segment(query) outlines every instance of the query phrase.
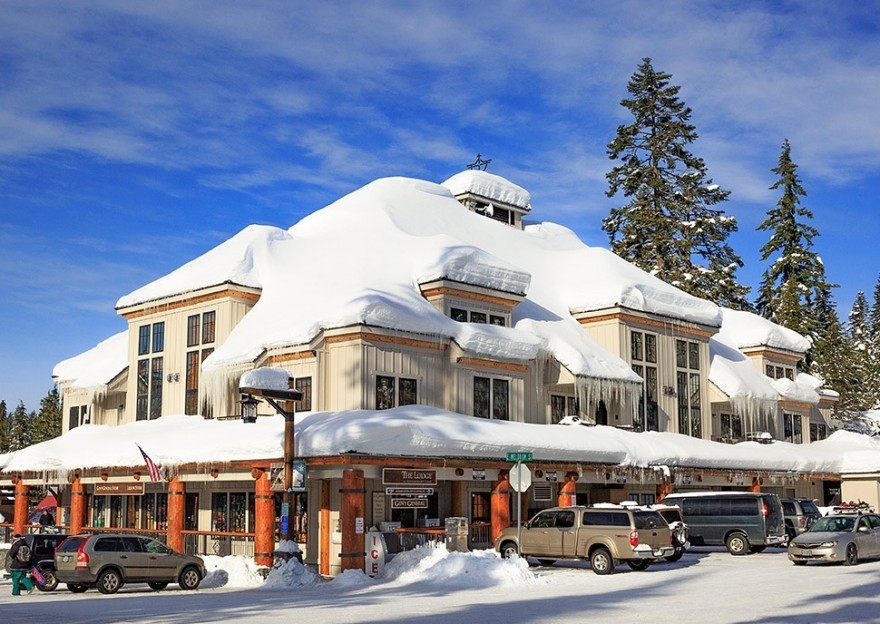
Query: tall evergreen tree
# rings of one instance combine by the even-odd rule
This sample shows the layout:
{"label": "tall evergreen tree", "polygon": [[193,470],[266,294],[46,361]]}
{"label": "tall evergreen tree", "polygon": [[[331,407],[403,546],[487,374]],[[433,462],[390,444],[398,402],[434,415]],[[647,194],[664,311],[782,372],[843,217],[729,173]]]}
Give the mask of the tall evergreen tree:
{"label": "tall evergreen tree", "polygon": [[852,383],[852,387],[844,388],[849,397],[840,396],[848,409],[862,411],[870,408],[874,402],[872,386],[875,380],[872,350],[870,342],[870,310],[864,292],[859,291],[849,315],[848,331],[851,351],[846,363]]}
{"label": "tall evergreen tree", "polygon": [[797,165],[792,161],[790,144],[786,138],[783,144],[777,167],[771,170],[780,177],[769,189],[774,190],[781,189],[782,194],[775,207],[767,212],[767,217],[756,229],[771,232],[770,240],[761,248],[761,261],[772,259],[762,277],[756,304],[757,311],[764,317],[807,336],[813,335],[817,327],[816,305],[828,289],[836,286],[827,282],[824,267],[820,258],[812,249],[814,239],[819,232],[805,221],[813,218],[811,211],[801,205],[800,198],[807,195],[797,175]]}
{"label": "tall evergreen tree", "polygon": [[613,209],[603,223],[603,229],[608,233],[612,251],[628,261],[689,293],[735,309],[751,309],[747,296],[749,289],[737,283],[736,272],[744,264],[728,243],[728,238],[737,228],[736,219],[712,207],[727,199],[730,192],[722,189],[709,178],[704,161],[689,152],[687,147],[699,137],[690,121],[692,111],[678,97],[680,87],[669,85],[671,74],[655,71],[649,58],[645,58],[631,78],[627,88],[632,97],[621,100],[621,105],[630,111],[635,119],[631,124],[618,126],[616,137],[607,145],[609,158],[619,162],[606,176],[609,183],[608,197],[622,193],[629,203]]}
{"label": "tall evergreen tree", "polygon": [[8,434],[8,450],[13,451],[19,450],[25,448],[30,445],[31,441],[32,431],[31,423],[35,415],[27,412],[23,402],[19,402],[12,414],[9,423]]}
{"label": "tall evergreen tree", "polygon": [[9,436],[10,416],[8,412],[6,402],[0,399],[0,453],[5,453],[9,451]]}
{"label": "tall evergreen tree", "polygon": [[859,357],[853,342],[848,338],[847,333],[838,316],[830,288],[824,288],[818,293],[814,309],[815,317],[814,330],[810,336],[812,345],[807,355],[804,367],[807,371],[821,379],[825,387],[839,392],[840,398],[835,408],[835,416],[841,420],[849,420],[854,412],[862,408],[863,401],[857,367],[852,365]]}
{"label": "tall evergreen tree", "polygon": [[62,422],[61,399],[57,388],[53,387],[41,401],[40,406],[40,410],[36,415],[33,425],[32,444],[51,439],[61,435],[62,429]]}

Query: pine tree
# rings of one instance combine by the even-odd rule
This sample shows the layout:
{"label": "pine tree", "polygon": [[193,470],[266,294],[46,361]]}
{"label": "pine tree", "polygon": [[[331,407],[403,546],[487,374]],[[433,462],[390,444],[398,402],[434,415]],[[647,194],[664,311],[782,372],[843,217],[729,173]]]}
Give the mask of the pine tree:
{"label": "pine tree", "polygon": [[756,229],[771,232],[770,240],[761,248],[761,261],[773,258],[763,274],[756,303],[757,312],[764,317],[807,336],[813,335],[817,327],[816,306],[821,297],[826,296],[825,291],[836,286],[827,282],[824,267],[820,258],[812,249],[813,239],[819,234],[816,229],[804,221],[813,218],[812,212],[800,204],[800,198],[807,195],[797,175],[797,166],[792,162],[790,145],[787,139],[783,143],[777,167],[771,170],[780,177],[769,189],[773,190],[782,189],[782,194],[775,207],[767,212],[767,217]]}
{"label": "pine tree", "polygon": [[870,310],[864,292],[859,291],[849,315],[848,334],[851,350],[848,360],[849,375],[852,381],[852,387],[846,388],[847,397],[841,397],[846,405],[847,409],[862,411],[870,408],[873,402],[871,386],[874,380],[872,357],[872,349],[870,345],[870,335],[869,320]]}
{"label": "pine tree", "polygon": [[52,388],[41,401],[40,406],[40,411],[36,414],[33,425],[32,444],[55,438],[61,434],[62,428],[61,398],[57,388]]}
{"label": "pine tree", "polygon": [[863,402],[857,368],[852,365],[859,358],[853,342],[848,338],[845,330],[838,317],[830,288],[825,288],[818,293],[815,308],[815,331],[810,335],[811,345],[804,364],[805,370],[822,380],[824,387],[832,389],[839,393],[840,397],[835,407],[835,417],[842,421],[850,420],[856,411],[860,410]]}
{"label": "pine tree", "polygon": [[608,197],[621,193],[630,200],[626,205],[613,209],[603,223],[603,230],[608,233],[612,251],[626,260],[689,293],[735,309],[751,309],[747,296],[749,289],[736,281],[736,270],[744,265],[728,243],[728,238],[737,228],[736,219],[712,207],[728,198],[730,192],[722,189],[709,178],[704,161],[690,153],[687,148],[698,136],[690,120],[692,111],[678,97],[680,87],[669,85],[671,74],[654,71],[650,58],[645,58],[627,84],[631,98],[620,101],[634,116],[632,124],[618,126],[616,138],[607,145],[609,158],[621,162],[606,175],[609,184]]}
{"label": "pine tree", "polygon": [[32,430],[31,423],[36,414],[27,412],[23,402],[19,402],[18,406],[14,410],[9,420],[8,435],[8,450],[13,451],[19,450],[28,447],[31,442]]}
{"label": "pine tree", "polygon": [[0,453],[5,453],[9,451],[9,438],[10,416],[8,413],[6,402],[0,399]]}

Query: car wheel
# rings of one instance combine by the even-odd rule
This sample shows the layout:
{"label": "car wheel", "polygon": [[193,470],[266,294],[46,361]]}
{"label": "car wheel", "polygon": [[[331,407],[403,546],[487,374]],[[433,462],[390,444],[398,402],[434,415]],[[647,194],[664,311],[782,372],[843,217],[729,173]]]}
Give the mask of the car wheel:
{"label": "car wheel", "polygon": [[646,570],[648,567],[650,562],[647,560],[628,560],[627,564],[632,570],[639,571]]}
{"label": "car wheel", "polygon": [[590,564],[594,573],[602,575],[609,574],[614,571],[614,561],[609,551],[605,548],[597,548],[590,556]]}
{"label": "car wheel", "polygon": [[37,584],[36,586],[39,591],[48,592],[52,591],[57,588],[59,582],[53,571],[49,569],[41,570],[45,578],[45,583],[42,585]]}
{"label": "car wheel", "polygon": [[99,575],[96,585],[100,593],[107,594],[114,594],[122,587],[123,583],[122,577],[116,570],[110,569],[111,570],[106,570]]}
{"label": "car wheel", "polygon": [[178,582],[181,588],[187,590],[194,590],[198,588],[201,580],[201,576],[199,572],[195,567],[190,566],[185,568],[181,573]]}
{"label": "car wheel", "polygon": [[506,559],[514,556],[518,556],[518,549],[515,543],[511,542],[506,542],[501,545],[500,551],[501,557]]}
{"label": "car wheel", "polygon": [[73,583],[68,583],[67,586],[68,590],[74,593],[82,593],[86,592],[88,588],[86,585]]}
{"label": "car wheel", "polygon": [[853,542],[847,545],[845,554],[844,565],[850,566],[858,564],[859,560],[857,548]]}
{"label": "car wheel", "polygon": [[743,555],[749,552],[749,544],[748,539],[743,533],[733,533],[727,537],[725,544],[729,553],[733,555]]}
{"label": "car wheel", "polygon": [[666,557],[665,558],[666,561],[671,562],[675,562],[681,559],[683,555],[683,550],[679,549],[673,554]]}
{"label": "car wheel", "polygon": [[168,586],[169,582],[149,582],[148,585],[150,588],[156,591],[160,591],[164,589]]}

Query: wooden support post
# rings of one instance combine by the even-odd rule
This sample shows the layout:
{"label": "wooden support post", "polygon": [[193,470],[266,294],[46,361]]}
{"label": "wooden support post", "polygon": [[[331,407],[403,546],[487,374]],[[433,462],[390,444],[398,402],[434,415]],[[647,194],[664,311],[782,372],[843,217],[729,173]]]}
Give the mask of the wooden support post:
{"label": "wooden support post", "polygon": [[671,493],[672,488],[671,483],[667,481],[664,481],[656,485],[655,496],[657,502],[662,501],[665,497]]}
{"label": "wooden support post", "polygon": [[341,570],[356,569],[365,570],[365,483],[363,470],[348,469],[343,471],[343,480],[341,514],[342,541],[341,564]]}
{"label": "wooden support post", "polygon": [[466,515],[463,512],[463,500],[462,498],[463,482],[456,480],[451,482],[451,517],[462,517]]}
{"label": "wooden support post", "polygon": [[751,486],[749,486],[748,491],[757,493],[761,493],[761,487],[763,483],[763,479],[760,477],[754,477]]}
{"label": "wooden support post", "polygon": [[254,559],[256,565],[261,566],[271,567],[274,561],[275,539],[275,507],[274,496],[270,488],[269,474],[264,470],[256,468],[252,470],[252,475],[255,479],[255,526]]}
{"label": "wooden support post", "polygon": [[167,545],[176,551],[183,552],[185,547],[183,533],[185,514],[185,484],[175,475],[168,483],[168,504],[166,541]]}
{"label": "wooden support post", "polygon": [[319,516],[319,537],[318,570],[321,575],[330,576],[330,560],[331,538],[330,514],[331,500],[330,483],[326,478],[321,481],[321,492]]}
{"label": "wooden support post", "polygon": [[74,476],[70,483],[70,493],[71,497],[70,506],[70,535],[76,535],[81,533],[86,519],[86,502],[85,489],[79,476]]}
{"label": "wooden support post", "polygon": [[17,478],[14,487],[14,498],[13,529],[14,533],[25,534],[28,522],[29,496],[30,487],[23,482],[21,478]]}
{"label": "wooden support post", "polygon": [[491,515],[491,531],[490,542],[494,542],[495,538],[499,535],[502,530],[511,526],[510,521],[510,492],[509,473],[506,469],[499,472],[499,479],[493,485],[490,501]]}

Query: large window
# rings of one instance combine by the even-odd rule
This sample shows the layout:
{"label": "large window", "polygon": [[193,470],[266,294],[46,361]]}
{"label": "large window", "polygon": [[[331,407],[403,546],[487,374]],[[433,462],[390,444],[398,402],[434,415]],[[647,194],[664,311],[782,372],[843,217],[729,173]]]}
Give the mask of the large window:
{"label": "large window", "polygon": [[676,340],[676,373],[679,427],[679,433],[698,438],[702,437],[701,385],[699,372],[695,372],[700,370],[699,343],[682,340]]}
{"label": "large window", "polygon": [[632,368],[644,381],[638,404],[637,429],[659,431],[658,385],[657,360],[657,338],[655,334],[633,331],[631,335],[630,355]]}
{"label": "large window", "polygon": [[802,416],[800,415],[788,413],[784,413],[783,417],[784,437],[784,441],[798,444],[803,442],[802,421]]}
{"label": "large window", "polygon": [[483,377],[474,377],[473,396],[474,416],[499,420],[509,420],[509,380]]}
{"label": "large window", "polygon": [[312,410],[312,377],[302,377],[300,378],[296,378],[294,384],[295,389],[302,393],[302,399],[295,402],[295,412],[304,412]]}
{"label": "large window", "polygon": [[560,395],[551,395],[551,423],[559,423],[565,416],[577,416],[579,412],[579,406],[576,397]]}
{"label": "large window", "polygon": [[198,349],[200,345],[213,343],[215,339],[215,319],[216,315],[214,310],[200,314],[190,315],[187,319],[187,349],[197,348],[186,353],[185,392],[184,413],[188,415],[195,415],[199,414],[200,407],[198,402],[201,364],[213,351],[214,347],[206,347]]}
{"label": "large window", "polygon": [[417,380],[410,378],[401,378],[390,376],[377,375],[376,380],[376,410],[387,409],[399,406],[417,404]]}
{"label": "large window", "polygon": [[[162,356],[139,359],[137,363],[136,404],[136,420],[156,419],[160,417],[162,412],[164,361]],[[140,326],[138,330],[138,354],[142,356],[164,352],[165,322],[158,322],[151,325]]]}
{"label": "large window", "polygon": [[810,441],[816,441],[824,439],[827,437],[827,425],[820,423],[810,423]]}
{"label": "large window", "polygon": [[720,436],[726,441],[740,441],[743,437],[742,417],[739,415],[722,413],[720,416]]}

